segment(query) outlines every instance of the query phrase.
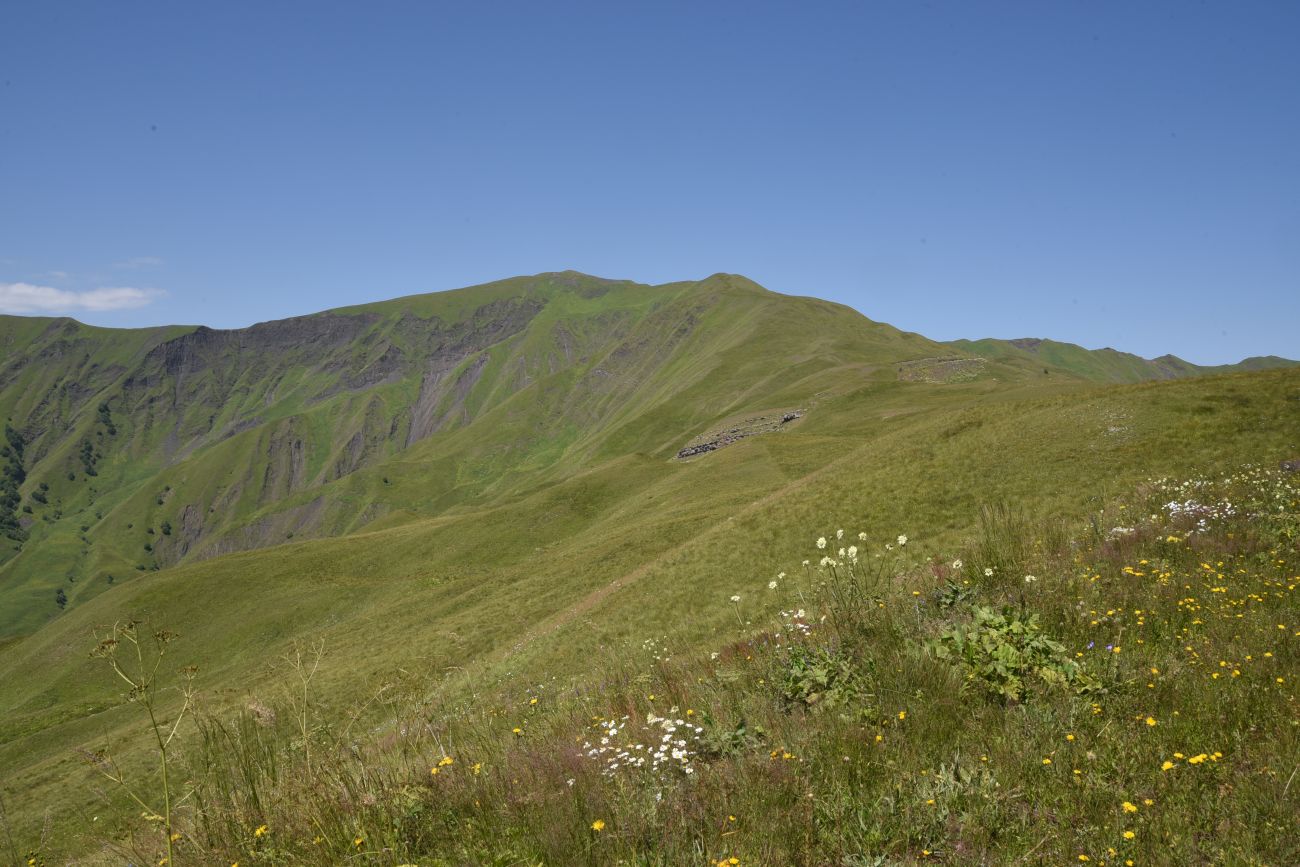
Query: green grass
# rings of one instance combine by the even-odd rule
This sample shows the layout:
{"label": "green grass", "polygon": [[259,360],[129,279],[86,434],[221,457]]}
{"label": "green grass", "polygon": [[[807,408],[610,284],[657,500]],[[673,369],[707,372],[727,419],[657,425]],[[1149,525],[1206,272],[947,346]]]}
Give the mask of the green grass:
{"label": "green grass", "polygon": [[[1294,863],[1296,731],[1293,712],[1300,623],[1292,622],[1300,579],[1300,490],[1294,477],[1250,467],[1189,486],[1165,479],[1138,484],[1086,519],[1044,522],[1007,512],[940,558],[849,530],[843,539],[826,523],[827,547],[803,539],[809,567],[787,562],[788,575],[736,585],[739,602],[723,601],[732,621],[701,642],[643,631],[586,658],[581,676],[534,679],[515,676],[490,687],[466,670],[393,676],[349,713],[332,707],[316,682],[303,693],[299,669],[287,665],[244,711],[209,713],[192,739],[187,776],[198,792],[181,819],[176,859],[195,863],[646,864],[982,863],[1028,860],[1050,863]],[[120,819],[115,857],[156,858],[162,841],[148,823]],[[1204,505],[1233,504],[1200,527],[1165,504],[1194,497]],[[976,648],[965,654],[945,653],[954,634],[968,634]],[[652,761],[665,732],[682,754]],[[857,559],[836,549],[861,545]],[[1008,692],[1007,671],[1022,685]]]}
{"label": "green grass", "polygon": [[[26,490],[48,478],[52,495],[22,551],[0,565],[8,641],[0,646],[0,791],[15,838],[34,846],[48,824],[46,851],[87,853],[100,827],[118,842],[134,825],[119,796],[105,801],[75,750],[114,744],[126,767],[144,773],[148,753],[134,709],[89,656],[92,630],[135,615],[180,633],[171,658],[196,665],[206,720],[225,726],[248,701],[283,705],[284,655],[303,642],[323,641],[328,652],[312,687],[322,745],[334,742],[357,706],[377,774],[426,760],[427,742],[392,751],[401,708],[419,707],[431,729],[521,714],[520,699],[578,689],[583,701],[536,723],[569,737],[594,702],[629,704],[653,676],[630,649],[668,635],[676,659],[696,678],[708,654],[751,639],[770,611],[750,608],[779,570],[795,575],[811,538],[839,526],[867,532],[873,544],[906,532],[914,556],[958,556],[979,540],[981,506],[1008,502],[1039,523],[1078,522],[1151,476],[1218,472],[1251,460],[1270,465],[1295,455],[1300,375],[1291,369],[1108,388],[992,360],[970,382],[899,382],[894,363],[954,353],[817,299],[787,299],[725,274],[694,284],[647,287],[569,275],[546,275],[333,313],[371,317],[338,351],[293,347],[258,358],[256,371],[228,348],[189,380],[151,368],[145,336],[100,393],[86,392],[57,410],[0,386],[4,409],[25,419],[32,462]],[[532,857],[559,863],[563,846],[604,858],[603,840],[620,839],[618,854],[637,859],[634,839],[560,824],[544,847],[523,813],[472,819],[504,836],[501,849],[465,837],[463,862]],[[407,447],[406,439],[429,357],[421,329],[464,337],[471,351],[447,372],[444,385],[488,357],[472,386],[446,389],[433,407],[445,424]],[[790,405],[809,410],[800,422],[683,463],[671,458],[683,444],[722,421]],[[59,477],[107,396],[118,428],[93,479]],[[495,329],[507,304],[535,306],[525,327],[504,335],[448,331],[455,322]],[[394,345],[406,353],[393,378],[375,383],[362,375]],[[735,777],[758,786],[774,766],[762,750]],[[771,700],[742,678],[725,681],[743,707]],[[518,744],[493,724],[476,730],[487,751]],[[290,770],[296,753],[280,731],[264,745]],[[791,743],[804,723],[774,717],[769,724]],[[897,679],[938,677],[899,657]],[[717,853],[688,814],[700,861]],[[205,741],[189,729],[181,752],[194,760]],[[284,788],[285,823],[303,794]],[[186,510],[203,525],[196,537],[182,534]],[[53,609],[54,588],[68,587],[68,610]],[[424,863],[441,850],[403,842]],[[212,845],[231,846],[243,814]],[[513,798],[550,803],[524,785]],[[748,860],[780,861],[780,851],[760,850]],[[358,831],[380,818],[346,815]],[[381,785],[422,787],[399,774]],[[172,405],[177,388],[193,399]]]}

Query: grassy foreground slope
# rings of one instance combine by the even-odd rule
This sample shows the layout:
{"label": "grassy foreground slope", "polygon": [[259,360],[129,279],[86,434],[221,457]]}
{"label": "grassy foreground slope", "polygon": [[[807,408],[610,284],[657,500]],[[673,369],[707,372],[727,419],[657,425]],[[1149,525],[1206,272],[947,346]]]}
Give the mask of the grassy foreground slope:
{"label": "grassy foreground slope", "polygon": [[[674,445],[662,438],[656,450],[608,456],[594,442],[580,471],[423,517],[414,511],[369,531],[220,557],[143,575],[86,600],[33,635],[0,651],[1,765],[9,769],[3,793],[12,817],[29,840],[48,810],[65,834],[76,827],[75,814],[98,803],[73,748],[102,742],[141,743],[138,721],[102,668],[86,656],[93,627],[137,615],[180,633],[174,659],[201,665],[200,682],[213,709],[277,694],[276,661],[298,641],[324,640],[328,653],[316,684],[322,718],[336,716],[393,682],[416,682],[435,716],[472,695],[491,702],[606,680],[592,661],[608,661],[649,639],[669,636],[676,647],[707,649],[735,630],[737,614],[759,623],[766,583],[806,558],[807,538],[832,526],[852,527],[879,541],[905,532],[912,552],[957,551],[974,536],[981,504],[1011,502],[1038,515],[1080,518],[1148,476],[1200,473],[1253,461],[1271,464],[1295,454],[1300,423],[1300,373],[1284,370],[1109,388],[1070,386],[1053,395],[989,378],[947,385],[904,383],[885,375],[845,378],[815,392],[816,408],[785,431],[744,440],[689,461],[669,461]],[[632,442],[655,443],[657,425],[634,421],[617,428]],[[803,405],[788,386],[762,398],[762,407]],[[698,406],[708,401],[707,376],[696,382]],[[408,479],[420,480],[420,461],[410,461]],[[369,723],[388,726],[381,711]]]}

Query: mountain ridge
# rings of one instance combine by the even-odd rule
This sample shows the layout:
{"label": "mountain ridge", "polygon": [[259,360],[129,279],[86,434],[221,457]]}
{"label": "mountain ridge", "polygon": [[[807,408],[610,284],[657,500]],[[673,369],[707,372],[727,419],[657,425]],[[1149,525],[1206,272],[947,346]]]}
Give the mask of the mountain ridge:
{"label": "mountain ridge", "polygon": [[[713,417],[795,401],[851,370],[883,377],[891,360],[935,353],[939,345],[820,301],[777,295],[733,274],[652,287],[561,271],[224,330],[193,326],[130,330],[101,330],[65,319],[0,321],[0,339],[14,347],[0,368],[0,409],[24,444],[23,481],[16,487],[22,536],[0,556],[0,597],[10,594],[10,610],[51,611],[55,582],[72,605],[85,590],[78,580],[116,581],[197,556],[215,556],[296,537],[352,532],[396,509],[434,515],[467,502],[505,494],[525,476],[537,484],[585,464],[643,449],[669,457]],[[427,484],[403,503],[382,464],[418,462]],[[24,604],[11,604],[15,586],[26,586]]]}
{"label": "mountain ridge", "polygon": [[1150,359],[1110,347],[1088,349],[1077,344],[1045,338],[979,338],[947,341],[947,345],[987,358],[1010,362],[1029,361],[1046,364],[1062,371],[1102,381],[1129,382],[1251,370],[1259,370],[1296,365],[1300,362],[1273,355],[1248,357],[1234,363],[1215,365],[1199,365],[1168,353]]}

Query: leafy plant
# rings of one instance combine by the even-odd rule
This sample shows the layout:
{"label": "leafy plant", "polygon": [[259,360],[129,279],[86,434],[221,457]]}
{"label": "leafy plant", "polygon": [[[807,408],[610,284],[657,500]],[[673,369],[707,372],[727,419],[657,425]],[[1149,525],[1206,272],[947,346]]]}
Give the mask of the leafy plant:
{"label": "leafy plant", "polygon": [[1043,633],[1037,613],[1023,617],[995,611],[983,605],[973,609],[974,620],[968,624],[955,626],[941,635],[932,648],[938,658],[955,660],[973,677],[1004,702],[1025,701],[1031,684],[1036,681],[1048,688],[1069,688],[1079,695],[1101,691],[1101,685],[1066,654],[1065,647]]}
{"label": "leafy plant", "polygon": [[756,748],[767,740],[767,732],[762,726],[750,725],[742,718],[734,727],[720,726],[710,716],[704,715],[705,732],[700,739],[700,755],[712,758],[734,757]]}
{"label": "leafy plant", "polygon": [[840,652],[823,647],[810,648],[797,644],[788,652],[784,674],[780,685],[781,697],[787,707],[798,706],[811,710],[865,708],[871,698],[865,679],[852,660]]}
{"label": "leafy plant", "polygon": [[973,588],[961,585],[949,580],[936,594],[936,601],[940,608],[949,609],[969,602],[976,595]]}

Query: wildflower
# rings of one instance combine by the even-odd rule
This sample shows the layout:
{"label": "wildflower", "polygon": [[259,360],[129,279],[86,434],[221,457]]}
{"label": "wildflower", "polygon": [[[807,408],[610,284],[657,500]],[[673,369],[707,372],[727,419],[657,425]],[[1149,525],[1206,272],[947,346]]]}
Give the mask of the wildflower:
{"label": "wildflower", "polygon": [[472,767],[472,771],[474,775],[479,775],[481,771],[482,767],[482,762],[476,762]]}
{"label": "wildflower", "polygon": [[1161,768],[1162,771],[1167,771],[1173,768],[1174,766],[1173,762],[1167,760],[1162,763]]}
{"label": "wildflower", "polygon": [[1125,840],[1131,840],[1135,838],[1135,833],[1131,830],[1127,830],[1122,833]]}
{"label": "wildflower", "polygon": [[909,538],[905,535],[900,534],[897,538],[897,543],[899,547],[905,546]]}
{"label": "wildflower", "polygon": [[1042,764],[1045,765],[1051,765],[1053,761],[1049,758],[1043,758],[1042,760]]}
{"label": "wildflower", "polygon": [[859,532],[858,537],[859,541],[863,541],[863,542],[867,541],[867,534],[864,532]]}
{"label": "wildflower", "polygon": [[1024,577],[1024,581],[1027,585],[1035,582],[1039,579],[1035,576],[1026,574]]}
{"label": "wildflower", "polygon": [[444,756],[438,763],[438,767],[443,767],[448,766],[454,763],[454,759],[449,756]]}
{"label": "wildflower", "polygon": [[1124,801],[1122,805],[1123,811],[1127,813],[1134,813],[1138,812],[1137,806],[1128,801]]}
{"label": "wildflower", "polygon": [[360,848],[364,845],[365,841],[362,836],[359,835],[354,838],[353,843],[354,847]]}
{"label": "wildflower", "polygon": [[983,571],[984,577],[992,577],[994,573],[994,569],[991,567],[986,567]]}
{"label": "wildflower", "polygon": [[517,726],[512,729],[512,733],[518,736],[522,736],[523,732],[520,727]]}
{"label": "wildflower", "polygon": [[598,819],[593,821],[591,825],[591,829],[596,832],[600,832],[606,827],[606,823],[602,819]]}
{"label": "wildflower", "polygon": [[768,590],[774,590],[777,588],[778,584],[777,580],[773,580],[768,583]]}
{"label": "wildflower", "polygon": [[538,704],[538,698],[534,697],[529,702],[530,706]]}
{"label": "wildflower", "polygon": [[1075,735],[1071,733],[1066,735],[1066,740],[1072,742],[1075,740]]}
{"label": "wildflower", "polygon": [[906,717],[906,711],[899,711],[897,717],[900,720],[904,720]]}
{"label": "wildflower", "polygon": [[1078,854],[1078,860],[1082,862],[1086,862],[1090,861],[1090,857],[1085,854]]}
{"label": "wildflower", "polygon": [[1152,727],[1156,726],[1158,723],[1156,719],[1152,716],[1148,716],[1145,721],[1147,726]]}
{"label": "wildflower", "polygon": [[1191,764],[1199,764],[1205,761],[1208,757],[1208,755],[1204,753],[1198,755],[1190,757],[1187,761]]}
{"label": "wildflower", "polygon": [[742,598],[738,595],[732,595],[729,600],[733,603],[739,603]]}
{"label": "wildflower", "polygon": [[1154,805],[1154,800],[1150,798],[1143,799],[1143,805],[1149,807]]}
{"label": "wildflower", "polygon": [[816,543],[816,547],[819,549],[826,549],[827,541],[825,537],[819,537]]}
{"label": "wildflower", "polygon": [[267,825],[264,824],[259,826],[255,829],[254,834],[255,838],[260,838],[266,835],[269,829]]}

